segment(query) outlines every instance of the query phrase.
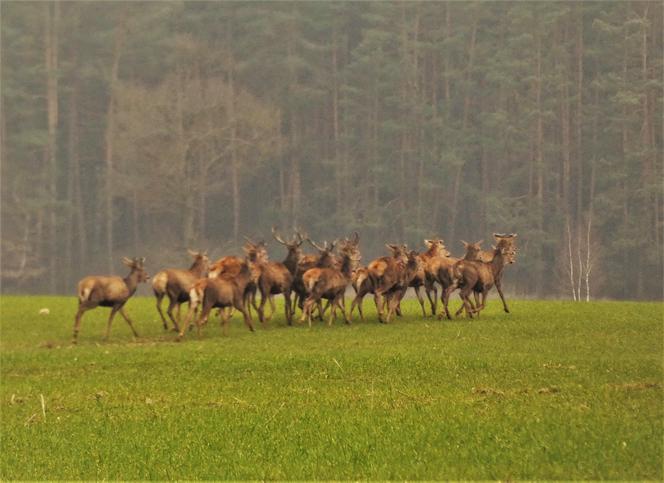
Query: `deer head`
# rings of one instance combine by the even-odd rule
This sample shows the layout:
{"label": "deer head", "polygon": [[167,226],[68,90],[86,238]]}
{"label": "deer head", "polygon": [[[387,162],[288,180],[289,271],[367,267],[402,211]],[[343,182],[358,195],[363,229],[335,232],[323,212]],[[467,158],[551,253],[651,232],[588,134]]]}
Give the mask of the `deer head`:
{"label": "deer head", "polygon": [[123,257],[122,262],[131,269],[131,273],[137,273],[137,279],[139,283],[149,281],[149,276],[145,270],[144,265],[145,257],[137,257],[130,259],[127,257]]}

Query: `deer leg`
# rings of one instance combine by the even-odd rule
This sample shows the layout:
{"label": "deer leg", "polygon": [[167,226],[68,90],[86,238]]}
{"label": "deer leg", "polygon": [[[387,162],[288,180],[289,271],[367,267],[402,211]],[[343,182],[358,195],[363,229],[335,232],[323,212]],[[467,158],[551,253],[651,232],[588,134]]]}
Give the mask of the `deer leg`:
{"label": "deer leg", "polygon": [[345,323],[350,325],[351,323],[350,317],[347,316],[345,304],[345,299],[344,294],[341,294],[340,299],[341,304],[340,306]]}
{"label": "deer leg", "polygon": [[268,318],[267,318],[266,322],[269,322],[276,311],[276,308],[274,300],[274,296],[271,294],[269,295],[268,296],[268,300],[270,304],[271,312]]}
{"label": "deer leg", "polygon": [[[441,302],[443,306],[444,313],[448,320],[453,319],[449,311],[449,298],[454,287],[442,287],[441,292]],[[438,317],[439,319],[443,319],[443,312],[441,312]]]}
{"label": "deer leg", "polygon": [[329,326],[333,325],[331,324],[336,321],[336,310],[337,306],[336,299],[338,297],[334,297],[332,300],[328,299],[328,306],[331,306],[328,321],[328,326]]}
{"label": "deer leg", "polygon": [[[435,316],[437,309],[437,289],[434,284],[430,282],[425,282],[425,291],[431,307],[432,316]],[[432,296],[432,291],[433,293],[433,299]]]}
{"label": "deer leg", "polygon": [[120,308],[121,307],[116,305],[112,307],[107,324],[106,335],[105,333],[105,338],[106,342],[109,339],[112,322],[113,319],[115,315]]}
{"label": "deer leg", "polygon": [[[421,307],[423,313],[423,317],[426,317],[426,313],[424,301],[420,290],[421,286],[415,286],[413,288],[415,292],[416,296]],[[398,299],[401,300],[401,299],[402,298]],[[405,295],[405,290],[404,293]]]}
{"label": "deer leg", "polygon": [[470,300],[470,293],[472,289],[465,288],[459,293],[463,301],[463,308],[465,308],[467,316],[472,319],[474,310],[472,303]]}
{"label": "deer leg", "polygon": [[244,320],[245,324],[251,332],[254,332],[255,330],[253,326],[251,316],[248,309],[242,302],[241,298],[236,297],[233,302],[233,306],[242,313]]}
{"label": "deer leg", "polygon": [[379,322],[384,323],[385,323],[385,321],[383,315],[383,310],[384,298],[382,294],[378,291],[376,291],[374,296],[375,298],[375,302],[377,309]]}
{"label": "deer leg", "polygon": [[82,317],[85,312],[95,307],[91,306],[84,303],[79,302],[79,307],[76,314],[74,326],[73,331],[73,335],[72,344],[77,344],[78,335],[80,327]]}
{"label": "deer leg", "polygon": [[502,291],[501,282],[497,280],[496,279],[495,285],[500,297],[503,304],[504,310],[507,314],[510,312],[505,299]]}
{"label": "deer leg", "polygon": [[133,323],[124,310],[123,306],[119,307],[119,311],[122,316],[126,321],[131,329],[133,333],[134,337],[138,338],[139,336],[134,327]]}
{"label": "deer leg", "polygon": [[364,322],[363,310],[362,309],[363,299],[365,295],[366,294],[361,291],[359,292],[358,292],[351,305],[350,313],[350,317],[352,320],[352,314],[355,306],[357,306],[360,317],[363,322]]}
{"label": "deer leg", "polygon": [[163,328],[164,330],[168,330],[168,324],[164,316],[161,306],[162,301],[165,294],[163,293],[154,294],[156,295],[156,307],[161,318],[163,324]]}
{"label": "deer leg", "polygon": [[290,298],[291,294],[290,295],[290,290],[287,290],[283,292],[284,302],[284,307],[285,315],[288,325],[292,325],[292,315],[290,312],[290,306],[291,302]]}
{"label": "deer leg", "polygon": [[260,323],[264,326],[265,320],[265,314],[264,316],[265,305],[267,298],[262,288],[261,291],[261,300],[258,308],[257,311]]}
{"label": "deer leg", "polygon": [[308,322],[309,327],[311,327],[310,315],[309,310],[310,312],[310,307],[313,302],[314,301],[307,298],[308,299],[303,302],[303,305],[301,309],[302,311],[301,317],[299,322],[301,323]]}
{"label": "deer leg", "polygon": [[177,299],[173,297],[172,298],[169,293],[169,305],[167,309],[167,313],[172,322],[174,326],[174,330],[177,331],[179,330],[179,325],[177,321],[175,319],[173,315],[173,310],[177,304]]}
{"label": "deer leg", "polygon": [[[178,334],[177,341],[181,340],[184,336],[185,333],[191,322],[193,316],[195,319],[195,312],[198,305],[191,305],[186,317],[182,327]],[[200,326],[207,321],[207,315],[205,318],[203,317],[206,309],[207,308],[203,307],[200,314],[199,318],[195,321],[196,325]],[[207,313],[213,308],[210,306]]]}

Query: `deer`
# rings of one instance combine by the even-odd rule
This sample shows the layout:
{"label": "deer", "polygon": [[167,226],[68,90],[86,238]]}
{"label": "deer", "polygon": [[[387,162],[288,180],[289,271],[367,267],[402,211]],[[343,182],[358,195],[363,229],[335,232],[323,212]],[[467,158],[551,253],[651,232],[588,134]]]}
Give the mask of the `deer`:
{"label": "deer", "polygon": [[372,261],[367,267],[368,274],[374,291],[374,298],[380,323],[384,323],[385,319],[383,314],[384,306],[384,302],[383,298],[386,293],[401,281],[401,273],[408,260],[407,246],[403,245],[386,244],[385,246],[391,251],[392,256],[381,257]]}
{"label": "deer", "polygon": [[[432,315],[435,315],[437,308],[437,290],[434,279],[428,276],[425,268],[428,261],[434,257],[445,256],[449,256],[449,252],[445,249],[445,245],[441,239],[436,238],[430,240],[425,238],[424,242],[427,250],[419,255],[421,268],[411,282],[409,286],[413,288],[422,310],[423,316],[426,317],[425,303],[420,291],[421,286],[425,288],[425,292],[431,306]],[[431,295],[433,291],[433,299]]]}
{"label": "deer", "polygon": [[[417,252],[413,250],[408,251],[406,244],[401,246],[401,256],[394,258],[393,265],[387,267],[380,278],[376,278],[377,270],[372,270],[372,265],[369,266],[369,271],[374,289],[379,319],[381,323],[389,323],[392,317],[399,309],[401,301],[412,281],[423,268],[422,262]],[[383,317],[383,297],[385,297],[387,309],[387,315]]]}
{"label": "deer", "polygon": [[207,323],[212,308],[219,308],[224,334],[227,335],[227,327],[231,314],[223,309],[230,307],[236,309],[243,315],[245,323],[250,331],[254,332],[251,316],[248,309],[247,288],[251,283],[256,284],[261,272],[257,269],[255,254],[250,248],[245,246],[245,250],[248,254],[237,268],[237,272],[221,274],[213,278],[200,279],[190,290],[189,294],[191,305],[183,326],[178,335],[177,341],[182,340],[198,306],[202,307],[200,315],[195,322],[199,336],[202,325]]}
{"label": "deer", "polygon": [[[500,287],[502,278],[502,272],[505,266],[515,262],[516,252],[510,241],[501,240],[493,248],[493,256],[491,262],[485,262],[478,260],[461,260],[454,266],[454,272],[460,291],[461,298],[468,317],[472,318],[474,313],[478,313],[485,308],[487,295],[491,288],[495,285],[500,295],[505,312],[510,313]],[[481,302],[477,307],[473,307],[469,297],[471,292],[481,293]]]}
{"label": "deer", "polygon": [[[340,263],[329,267],[315,267],[308,270],[303,274],[302,278],[308,298],[304,301],[300,323],[307,321],[311,329],[311,314],[315,303],[320,308],[322,298],[329,300],[330,310],[328,325],[329,327],[336,318],[337,307],[341,310],[344,320],[347,324],[351,323],[346,313],[343,300],[346,289],[351,279],[353,268],[361,259],[357,245],[360,236],[356,234],[355,241],[347,240],[340,245]],[[329,247],[326,242],[325,247]]]}
{"label": "deer", "polygon": [[[269,321],[276,310],[273,298],[273,296],[280,293],[284,295],[285,307],[285,315],[289,326],[292,324],[291,288],[294,276],[297,270],[297,265],[301,256],[300,247],[303,242],[302,238],[297,233],[293,240],[289,242],[284,241],[278,234],[274,225],[271,230],[273,236],[276,241],[284,245],[288,250],[286,258],[283,262],[264,261],[260,261],[258,265],[260,272],[260,276],[257,283],[258,288],[261,293],[261,300],[258,310],[259,319],[262,325]],[[266,301],[270,301],[271,313],[266,319],[264,311]]]}
{"label": "deer", "polygon": [[[232,277],[239,273],[244,262],[243,257],[233,256],[224,256],[213,263],[209,268],[208,278],[216,278],[222,275]],[[256,243],[245,237],[246,241],[243,247],[245,253],[253,262],[262,261],[267,261],[268,257],[265,242],[261,241]],[[255,298],[257,287],[255,282],[250,282],[246,288],[245,299],[249,301],[257,313],[258,309]]]}
{"label": "deer", "polygon": [[[454,274],[454,266],[460,259],[450,256],[449,252],[445,249],[440,255],[429,258],[425,263],[425,274],[428,279],[441,285],[441,301],[443,309],[438,315],[438,319],[442,319],[445,315],[448,319],[452,319],[448,306],[449,304],[449,297],[452,291],[456,288]],[[440,240],[441,244],[444,242]]]}
{"label": "deer", "polygon": [[[350,314],[351,317],[356,306],[363,322],[364,318],[362,308],[362,303],[365,296],[370,293],[375,295],[375,291],[369,272],[368,266],[357,268],[353,273],[351,283],[356,295],[351,305]],[[386,245],[392,252],[392,256],[398,258],[402,256],[401,247],[394,245]],[[400,307],[397,307],[396,314],[400,316],[401,314]]]}
{"label": "deer", "polygon": [[99,306],[111,308],[104,340],[109,340],[113,318],[118,311],[128,324],[137,339],[138,335],[131,320],[124,311],[124,306],[128,300],[135,292],[139,283],[148,281],[149,277],[144,268],[145,258],[135,258],[131,259],[124,257],[121,262],[130,268],[129,274],[123,278],[116,276],[88,276],[78,281],[78,308],[75,318],[72,343],[77,344],[81,321],[84,313]]}
{"label": "deer", "polygon": [[[189,291],[195,282],[202,278],[207,276],[209,264],[209,259],[207,253],[188,250],[189,255],[193,256],[193,262],[188,270],[176,269],[166,269],[159,272],[152,278],[152,286],[154,294],[156,298],[156,306],[163,323],[164,330],[168,330],[168,325],[161,308],[161,303],[166,294],[169,299],[169,303],[167,313],[173,325],[175,331],[179,331],[180,311],[181,304],[185,302],[189,302]],[[173,308],[177,308],[177,322],[173,315]]]}
{"label": "deer", "polygon": [[[327,268],[331,267],[337,262],[333,252],[338,240],[335,240],[329,244],[325,241],[323,247],[312,241],[306,234],[303,236],[298,234],[318,251],[318,255],[304,255],[300,257],[293,280],[292,286],[292,290],[295,294],[295,296],[291,313],[295,314],[295,306],[299,306],[302,311],[304,302],[308,295],[302,278],[305,272],[312,268]],[[322,305],[319,304],[319,311],[322,320]]]}

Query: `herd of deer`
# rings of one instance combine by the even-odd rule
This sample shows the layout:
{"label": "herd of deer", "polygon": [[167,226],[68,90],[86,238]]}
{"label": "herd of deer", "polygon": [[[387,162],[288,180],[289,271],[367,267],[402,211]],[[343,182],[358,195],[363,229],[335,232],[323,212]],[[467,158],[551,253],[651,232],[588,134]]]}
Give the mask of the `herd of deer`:
{"label": "herd of deer", "polygon": [[[269,261],[265,242],[254,242],[248,239],[244,247],[245,257],[226,256],[211,264],[206,253],[189,251],[194,260],[189,270],[167,269],[159,272],[153,277],[152,286],[164,329],[168,331],[169,325],[161,307],[164,296],[170,301],[166,313],[181,340],[193,319],[199,333],[214,308],[219,309],[225,334],[233,308],[241,313],[248,328],[253,331],[251,307],[255,310],[261,323],[266,324],[275,312],[274,295],[283,294],[286,320],[291,325],[298,306],[302,313],[300,321],[310,324],[315,310],[321,320],[329,309],[328,324],[333,324],[338,308],[347,324],[356,306],[363,321],[362,300],[367,295],[373,293],[380,323],[388,323],[395,314],[400,316],[400,303],[409,287],[413,287],[424,316],[427,315],[421,288],[425,289],[434,316],[437,312],[438,286],[440,286],[443,311],[437,317],[452,319],[448,307],[450,294],[458,288],[463,304],[455,314],[464,312],[471,318],[485,308],[487,294],[494,284],[500,296],[505,312],[509,312],[501,287],[504,266],[515,262],[517,234],[493,234],[496,243],[489,252],[480,249],[481,242],[471,243],[463,242],[466,252],[463,258],[452,258],[441,239],[424,240],[426,251],[418,253],[404,245],[386,244],[391,255],[375,259],[366,266],[360,266],[359,235],[319,245],[297,231],[290,241],[284,240],[273,226],[272,233],[275,240],[286,247],[287,255],[283,262]],[[131,270],[125,278],[113,276],[88,276],[78,283],[79,305],[74,324],[73,339],[76,343],[83,313],[98,306],[112,307],[105,334],[108,339],[114,315],[119,311],[137,337],[132,321],[122,308],[140,283],[150,280],[144,268],[144,258],[122,259]],[[347,315],[344,296],[349,284],[354,288],[355,296]],[[302,254],[301,246],[305,240],[317,250],[316,254]],[[189,310],[181,325],[180,305],[189,302]],[[271,306],[270,315],[266,314],[266,302]],[[257,291],[261,295],[259,304],[256,299]],[[328,302],[323,308],[323,298]]]}

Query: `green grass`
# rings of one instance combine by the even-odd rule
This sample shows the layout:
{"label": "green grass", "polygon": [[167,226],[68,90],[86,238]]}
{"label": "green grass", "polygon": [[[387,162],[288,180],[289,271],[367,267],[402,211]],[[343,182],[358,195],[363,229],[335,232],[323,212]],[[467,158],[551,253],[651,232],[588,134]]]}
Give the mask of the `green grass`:
{"label": "green grass", "polygon": [[[75,297],[1,297],[1,479],[663,479],[662,303],[583,303],[514,301],[511,314],[504,314],[495,298],[479,321],[422,319],[416,302],[405,302],[404,317],[387,326],[377,323],[369,299],[364,302],[368,319],[366,323],[286,327],[281,316],[252,335],[235,314],[226,338],[214,318],[199,339],[191,332],[183,343],[174,343],[174,333],[164,334],[151,298],[135,298],[126,305],[142,337],[136,342],[122,317],[116,316],[110,342],[102,341],[108,309],[91,310],[84,318],[78,347],[69,344],[76,305]],[[41,307],[48,307],[51,315],[37,315]],[[40,395],[44,397],[46,410],[43,416]]]}

